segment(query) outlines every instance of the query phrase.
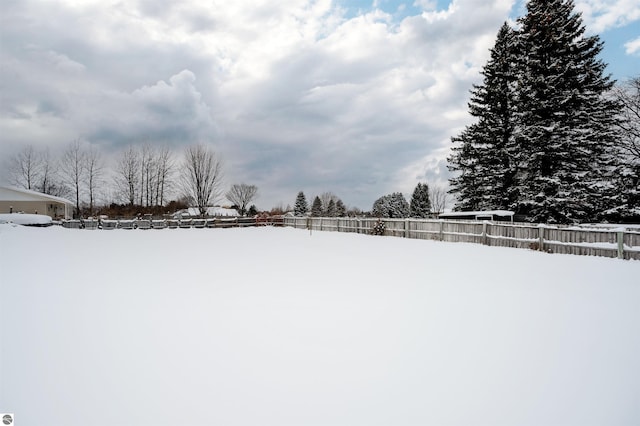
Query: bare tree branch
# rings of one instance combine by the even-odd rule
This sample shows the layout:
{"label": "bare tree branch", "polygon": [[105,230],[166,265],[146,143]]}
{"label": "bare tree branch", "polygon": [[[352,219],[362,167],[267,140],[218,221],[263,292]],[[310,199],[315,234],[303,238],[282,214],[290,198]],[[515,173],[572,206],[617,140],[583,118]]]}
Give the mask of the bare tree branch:
{"label": "bare tree branch", "polygon": [[41,155],[30,145],[8,160],[8,170],[9,174],[8,178],[10,183],[16,186],[31,190],[37,190],[37,185],[41,171],[42,163]]}
{"label": "bare tree branch", "polygon": [[160,206],[164,205],[167,192],[170,191],[173,185],[172,178],[174,166],[174,161],[170,151],[166,146],[158,152],[156,164],[157,165],[156,180],[156,188],[155,192],[156,196],[155,205]]}
{"label": "bare tree branch", "polygon": [[240,215],[245,216],[247,209],[247,207],[252,200],[256,198],[258,190],[257,186],[253,185],[248,185],[243,183],[241,184],[234,184],[228,192],[227,191],[226,197],[229,201],[238,207]]}
{"label": "bare tree branch", "polygon": [[436,185],[431,185],[429,191],[429,195],[431,203],[432,212],[438,214],[443,213],[446,208],[449,201],[447,191],[444,187]]}
{"label": "bare tree branch", "polygon": [[100,152],[94,147],[88,150],[84,156],[84,168],[86,172],[87,182],[86,182],[89,195],[89,214],[93,217],[97,192],[103,183],[104,164]]}
{"label": "bare tree branch", "polygon": [[121,155],[116,166],[115,184],[120,198],[127,201],[130,206],[134,205],[136,200],[138,181],[139,157],[138,153],[133,146],[129,146]]}
{"label": "bare tree branch", "polygon": [[614,95],[622,106],[621,119],[618,125],[621,130],[623,135],[621,148],[631,157],[631,161],[640,165],[640,77],[635,77],[614,89]]}
{"label": "bare tree branch", "polygon": [[185,158],[182,177],[182,188],[185,195],[193,205],[197,207],[202,217],[206,216],[207,207],[211,206],[221,194],[222,174],[222,162],[218,155],[212,150],[202,145],[197,145],[188,148],[185,153]]}
{"label": "bare tree branch", "polygon": [[61,169],[63,180],[75,197],[75,217],[79,217],[80,213],[80,198],[85,168],[85,153],[83,152],[81,142],[78,140],[73,141],[64,153],[61,162]]}

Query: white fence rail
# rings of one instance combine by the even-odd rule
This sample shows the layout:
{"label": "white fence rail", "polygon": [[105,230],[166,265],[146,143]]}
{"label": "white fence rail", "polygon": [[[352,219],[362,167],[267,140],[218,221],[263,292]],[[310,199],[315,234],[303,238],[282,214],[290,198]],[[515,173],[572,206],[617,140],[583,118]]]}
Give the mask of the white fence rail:
{"label": "white fence rail", "polygon": [[[433,240],[449,242],[463,242],[506,247],[525,248],[553,253],[598,256],[640,260],[640,232],[622,227],[616,229],[542,225],[536,224],[481,221],[465,221],[418,219],[383,219],[385,226],[385,235],[408,238]],[[370,234],[378,219],[374,218],[352,218],[284,217],[284,226],[321,231],[331,231]]]}

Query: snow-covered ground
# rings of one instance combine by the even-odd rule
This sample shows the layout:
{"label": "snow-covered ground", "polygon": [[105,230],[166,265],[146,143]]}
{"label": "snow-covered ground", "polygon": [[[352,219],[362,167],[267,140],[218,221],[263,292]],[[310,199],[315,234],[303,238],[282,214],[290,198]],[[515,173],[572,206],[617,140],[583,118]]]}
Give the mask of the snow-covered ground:
{"label": "snow-covered ground", "polygon": [[0,412],[13,412],[18,425],[640,425],[640,262],[542,253],[525,250],[358,235],[275,228],[86,231],[59,228],[31,228],[0,224]]}

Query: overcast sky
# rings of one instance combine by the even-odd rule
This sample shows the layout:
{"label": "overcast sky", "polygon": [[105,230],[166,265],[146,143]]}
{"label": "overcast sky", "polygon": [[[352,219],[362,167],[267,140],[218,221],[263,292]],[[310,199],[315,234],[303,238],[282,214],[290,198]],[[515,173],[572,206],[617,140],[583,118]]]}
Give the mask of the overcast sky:
{"label": "overcast sky", "polygon": [[[57,153],[77,139],[99,146],[107,159],[113,159],[128,145],[150,143],[169,146],[178,153],[195,142],[210,144],[224,159],[226,184],[247,182],[259,186],[258,208],[269,209],[279,203],[293,205],[298,191],[303,190],[308,198],[326,191],[334,192],[348,205],[368,210],[378,197],[398,190],[409,196],[418,182],[446,185],[450,138],[472,121],[467,110],[470,86],[481,81],[480,74],[501,23],[525,14],[523,0],[428,0],[404,1],[320,0],[182,1],[160,0],[61,0],[57,1],[1,0],[0,11],[0,160],[5,160],[29,144]],[[590,33],[599,33],[606,46],[601,58],[609,64],[608,71],[619,81],[640,74],[640,3],[636,0],[575,0]]]}

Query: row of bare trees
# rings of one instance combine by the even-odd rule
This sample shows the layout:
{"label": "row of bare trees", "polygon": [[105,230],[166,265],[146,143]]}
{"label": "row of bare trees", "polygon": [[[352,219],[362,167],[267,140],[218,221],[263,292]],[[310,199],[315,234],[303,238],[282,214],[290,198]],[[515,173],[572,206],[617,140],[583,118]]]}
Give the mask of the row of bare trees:
{"label": "row of bare trees", "polygon": [[155,147],[149,144],[145,144],[139,149],[133,146],[128,147],[117,160],[114,177],[116,192],[116,199],[129,204],[147,207],[160,206],[164,205],[168,194],[175,190],[175,183],[173,178],[176,164],[172,152],[166,147]]}
{"label": "row of bare trees", "polygon": [[[147,143],[138,148],[130,145],[117,158],[113,169],[106,168],[104,159],[96,147],[77,140],[69,144],[59,158],[54,159],[47,149],[39,151],[32,146],[28,146],[7,161],[8,182],[14,186],[74,200],[76,217],[80,216],[84,206],[87,215],[94,215],[99,198],[105,203],[122,203],[130,206],[151,207],[165,206],[170,197],[176,197],[197,208],[203,217],[209,208],[222,196],[223,168],[221,157],[209,147],[201,144],[185,148],[183,161],[177,161],[173,152],[166,147],[157,147]],[[243,214],[247,211],[247,206],[257,195],[257,186],[244,184],[232,185],[226,196]]]}

